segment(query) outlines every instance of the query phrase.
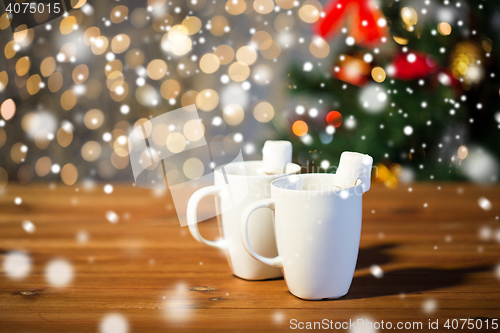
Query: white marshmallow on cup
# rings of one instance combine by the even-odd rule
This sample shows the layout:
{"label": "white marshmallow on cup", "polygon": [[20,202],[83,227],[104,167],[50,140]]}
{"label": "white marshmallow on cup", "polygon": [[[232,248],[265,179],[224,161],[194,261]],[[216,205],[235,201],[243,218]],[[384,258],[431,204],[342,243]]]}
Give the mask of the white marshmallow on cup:
{"label": "white marshmallow on cup", "polygon": [[262,152],[263,152],[263,171],[267,174],[281,174],[285,172],[286,165],[292,161],[292,146],[291,142],[287,141],[279,141],[267,140],[264,145]]}
{"label": "white marshmallow on cup", "polygon": [[341,188],[345,188],[355,186],[360,179],[362,186],[364,192],[368,191],[370,187],[371,175],[371,171],[373,163],[373,158],[369,155],[353,152],[346,152],[341,153],[341,156],[338,169],[336,173],[335,185]]}

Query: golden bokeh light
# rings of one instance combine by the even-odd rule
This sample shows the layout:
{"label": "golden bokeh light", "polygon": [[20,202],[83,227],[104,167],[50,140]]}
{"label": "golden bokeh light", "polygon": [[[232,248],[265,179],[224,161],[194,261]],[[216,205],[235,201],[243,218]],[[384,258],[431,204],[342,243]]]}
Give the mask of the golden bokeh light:
{"label": "golden bokeh light", "polygon": [[14,163],[19,164],[25,161],[27,154],[28,149],[26,145],[20,142],[14,144],[11,148],[10,155]]}
{"label": "golden bokeh light", "polygon": [[44,157],[39,158],[35,164],[35,172],[37,176],[42,177],[46,176],[51,171],[52,163],[51,158],[46,156]]}
{"label": "golden bokeh light", "polygon": [[122,73],[123,69],[123,65],[121,61],[117,59],[108,62],[104,68],[105,74],[107,78],[113,80],[118,78]]}
{"label": "golden bokeh light", "polygon": [[56,62],[54,58],[52,57],[47,57],[41,62],[40,67],[40,71],[43,76],[46,77],[50,76],[55,70],[56,66]]}
{"label": "golden bokeh light", "polygon": [[186,145],[186,140],[183,134],[182,134],[178,132],[172,132],[167,136],[166,145],[168,150],[173,153],[179,153],[183,151],[185,149]]}
{"label": "golden bokeh light", "polygon": [[253,47],[249,46],[242,46],[244,47],[240,47],[236,53],[236,60],[244,63],[248,65],[252,65],[257,59],[257,53]]}
{"label": "golden bokeh light", "polygon": [[315,6],[310,4],[304,3],[300,9],[299,10],[299,16],[301,20],[307,23],[315,23],[320,18],[321,10],[319,9]]}
{"label": "golden bokeh light", "polygon": [[91,162],[96,161],[100,156],[102,152],[102,148],[100,144],[98,142],[94,141],[89,141],[82,145],[81,152],[82,158],[86,161]]}
{"label": "golden bokeh light", "polygon": [[459,147],[457,154],[459,158],[459,159],[464,160],[468,155],[468,148],[462,145],[462,146]]}
{"label": "golden bokeh light", "polygon": [[61,147],[66,147],[70,145],[73,139],[73,134],[72,129],[68,126],[62,126],[57,132],[56,137],[58,142]]}
{"label": "golden bokeh light", "polygon": [[125,58],[125,62],[128,67],[132,69],[135,69],[143,65],[145,59],[144,55],[142,51],[137,49],[130,49],[126,54]]}
{"label": "golden bokeh light", "polygon": [[114,53],[119,54],[124,52],[129,48],[130,44],[130,38],[125,34],[118,34],[112,39],[111,44],[111,49]]}
{"label": "golden bokeh light", "polygon": [[409,7],[405,7],[401,9],[401,16],[404,22],[407,26],[411,26],[415,25],[418,21],[418,17],[417,13],[414,8]]}
{"label": "golden bokeh light", "polygon": [[[125,157],[128,156],[129,152],[129,141],[127,136],[125,135],[120,135],[114,140],[113,147],[115,153],[121,157]],[[148,128],[147,124],[150,124],[146,122],[144,127]]]}
{"label": "golden bokeh light", "polygon": [[181,105],[184,107],[186,107],[190,105],[196,104],[196,100],[198,93],[197,91],[193,90],[189,90],[184,93],[181,99]]}
{"label": "golden bokeh light", "polygon": [[440,22],[437,27],[440,34],[444,36],[450,35],[452,31],[451,25],[449,23],[445,22]]}
{"label": "golden bokeh light", "polygon": [[154,9],[157,9],[165,5],[166,4],[166,0],[148,0],[148,6],[150,6]]}
{"label": "golden bokeh light", "polygon": [[150,62],[147,66],[147,73],[149,77],[150,78],[154,80],[159,80],[163,78],[166,74],[167,70],[167,63],[164,61],[160,59],[155,59]]}
{"label": "golden bokeh light", "polygon": [[10,25],[10,21],[7,12],[6,12],[0,16],[0,29],[3,30],[7,29]]}
{"label": "golden bokeh light", "polygon": [[0,74],[0,91],[4,90],[7,85],[9,80],[8,79],[8,75],[6,71],[1,71]]}
{"label": "golden bokeh light", "polygon": [[202,22],[201,21],[198,17],[194,16],[189,16],[183,20],[182,25],[188,30],[188,34],[190,35],[194,35],[195,34],[200,30],[202,26]]}
{"label": "golden bokeh light", "polygon": [[29,57],[27,56],[23,56],[25,57],[22,57],[16,62],[15,69],[18,76],[22,76],[27,74],[30,69],[31,65],[31,62]]}
{"label": "golden bokeh light", "polygon": [[14,41],[19,44],[23,42],[23,41],[28,35],[28,30],[26,25],[24,24],[22,24],[17,27],[16,27],[14,32],[13,35]]}
{"label": "golden bokeh light", "polygon": [[100,35],[100,29],[97,27],[90,27],[84,32],[83,37],[83,41],[85,45],[89,46],[93,45],[96,40]]}
{"label": "golden bokeh light", "polygon": [[195,179],[199,178],[203,175],[204,171],[204,166],[202,162],[197,158],[193,157],[186,160],[183,165],[183,171],[185,175],[188,179]]}
{"label": "golden bokeh light", "polygon": [[91,130],[94,130],[99,128],[103,125],[105,117],[103,112],[100,110],[96,109],[92,109],[88,111],[87,111],[84,116],[84,123],[87,128]]}
{"label": "golden bokeh light", "polygon": [[80,84],[84,83],[87,79],[89,74],[89,70],[86,64],[80,64],[74,68],[72,74],[72,78],[75,84]]}
{"label": "golden bokeh light", "polygon": [[273,107],[269,102],[265,101],[261,101],[256,104],[253,110],[253,113],[256,120],[262,123],[266,123],[272,120],[275,112]]}
{"label": "golden bokeh light", "polygon": [[226,65],[232,62],[234,58],[235,53],[232,47],[228,45],[220,45],[215,49],[214,53],[219,59],[220,60],[220,64],[225,65]]}
{"label": "golden bokeh light", "polygon": [[243,120],[244,119],[245,113],[242,107],[238,104],[229,104],[224,108],[223,112],[223,116],[224,120],[228,125],[232,126],[236,126],[240,124]]}
{"label": "golden bokeh light", "polygon": [[75,106],[77,101],[77,97],[75,93],[72,89],[65,91],[61,96],[60,102],[63,109],[67,111],[71,109]]}
{"label": "golden bokeh light", "polygon": [[115,7],[114,7],[110,14],[110,21],[115,24],[116,24],[120,23],[124,21],[128,15],[128,7],[127,7],[123,5],[119,5]]}
{"label": "golden bokeh light", "polygon": [[212,110],[218,105],[219,101],[219,96],[217,92],[215,90],[211,89],[204,89],[206,90],[203,90],[197,95],[196,100],[196,104],[197,108],[203,111],[210,111]]}
{"label": "golden bokeh light", "polygon": [[263,64],[256,66],[252,71],[252,77],[255,83],[256,83],[260,85],[266,85],[270,83],[273,79],[274,75],[272,68],[264,64]]}
{"label": "golden bokeh light", "polygon": [[211,53],[207,53],[200,59],[200,63],[199,64],[200,68],[204,73],[209,74],[216,72],[219,69],[220,65],[220,58],[215,55]]}
{"label": "golden bokeh light", "polygon": [[116,82],[112,87],[110,90],[110,95],[112,99],[116,102],[119,102],[124,100],[127,96],[129,92],[128,84],[126,82],[122,81],[123,82]]}
{"label": "golden bokeh light", "polygon": [[78,178],[78,173],[77,169],[74,164],[70,163],[68,163],[62,167],[60,174],[63,183],[69,186],[75,184]]}
{"label": "golden bokeh light", "polygon": [[157,93],[154,87],[148,84],[145,84],[145,85],[136,89],[135,94],[136,100],[141,104],[145,106],[151,106],[157,102]]}
{"label": "golden bokeh light", "polygon": [[225,6],[225,10],[231,15],[239,15],[243,13],[247,8],[247,6],[244,0],[228,0]]}
{"label": "golden bokeh light", "polygon": [[394,41],[400,45],[407,45],[409,41],[408,39],[396,36],[393,36]]}
{"label": "golden bokeh light", "polygon": [[260,14],[267,14],[271,13],[274,9],[274,1],[272,0],[255,0],[253,3],[253,7],[256,12]]}
{"label": "golden bokeh light", "polygon": [[380,67],[374,67],[371,72],[372,77],[375,81],[380,83],[384,81],[386,78],[386,73],[384,69]]}
{"label": "golden bokeh light", "polygon": [[188,121],[187,121],[184,126],[183,128],[183,132],[186,139],[192,142],[194,142],[198,141],[204,137],[204,127],[200,120],[196,119],[192,119]]}
{"label": "golden bokeh light", "polygon": [[87,0],[71,0],[70,3],[72,8],[76,9],[80,8],[84,5],[86,4]]}
{"label": "golden bokeh light", "polygon": [[190,51],[192,46],[192,42],[188,35],[189,34],[188,30],[185,26],[181,25],[174,25],[167,34],[164,35],[161,41],[161,45],[164,50],[168,52],[171,52],[176,55],[183,55]]}
{"label": "golden bokeh light", "polygon": [[129,162],[129,157],[127,156],[120,156],[113,151],[111,154],[111,159],[110,157],[111,163],[115,168],[120,170],[124,169],[128,166]]}
{"label": "golden bokeh light", "polygon": [[69,15],[62,20],[60,24],[60,31],[62,35],[66,35],[69,34],[74,31],[75,27],[77,24],[76,20],[74,16]]}
{"label": "golden bokeh light", "polygon": [[228,67],[228,74],[231,79],[236,82],[242,82],[246,80],[249,77],[250,73],[250,69],[248,65],[242,62],[237,61],[233,63]]}
{"label": "golden bokeh light", "polygon": [[295,0],[276,0],[276,3],[280,8],[285,9],[293,9],[291,8],[295,7]]}
{"label": "golden bokeh light", "polygon": [[36,146],[41,150],[43,150],[47,148],[50,143],[50,141],[48,138],[48,131],[45,129],[39,129],[35,134],[34,141]]}
{"label": "golden bokeh light", "polygon": [[179,83],[175,80],[171,79],[163,82],[160,88],[160,92],[163,98],[167,100],[178,97],[180,93],[181,88]]}
{"label": "golden bokeh light", "polygon": [[4,51],[6,59],[10,59],[14,57],[17,53],[16,48],[16,44],[14,40],[7,42],[4,48]]}
{"label": "golden bokeh light", "polygon": [[271,46],[271,44],[266,42],[272,41],[272,37],[271,36],[268,32],[264,31],[257,31],[252,35],[251,40],[252,45],[256,48],[260,50],[262,50]]}
{"label": "golden bokeh light", "polygon": [[317,58],[323,58],[327,57],[330,53],[330,49],[329,45],[323,38],[319,37],[315,37],[310,44],[309,49],[312,55],[316,57]]}
{"label": "golden bokeh light", "polygon": [[11,99],[7,99],[1,104],[0,109],[0,113],[3,118],[3,119],[8,120],[12,119],[14,116],[16,112],[16,106],[15,102]]}
{"label": "golden bokeh light", "polygon": [[155,126],[154,127],[151,136],[155,144],[162,146],[165,145],[167,137],[171,132],[166,124],[161,124],[161,123]]}
{"label": "golden bokeh light", "polygon": [[181,43],[185,41],[188,37],[189,33],[188,28],[182,25],[174,25],[170,30],[168,33],[168,38],[170,42],[175,43]]}
{"label": "golden bokeh light", "polygon": [[100,55],[106,52],[109,42],[107,37],[103,36],[98,36],[100,37],[96,37],[91,47],[92,52],[96,55]]}
{"label": "golden bokeh light", "polygon": [[36,94],[40,90],[41,78],[38,74],[34,74],[36,75],[33,75],[27,80],[26,85],[27,90],[30,95],[32,95]]}
{"label": "golden bokeh light", "polygon": [[229,27],[227,19],[223,16],[217,15],[219,16],[214,16],[210,21],[210,26],[209,30],[212,35],[216,36],[220,36],[224,34],[229,31]]}
{"label": "golden bokeh light", "polygon": [[61,73],[60,72],[56,72],[52,74],[51,74],[48,80],[48,84],[49,90],[53,93],[58,91],[62,88],[63,82],[63,77]]}

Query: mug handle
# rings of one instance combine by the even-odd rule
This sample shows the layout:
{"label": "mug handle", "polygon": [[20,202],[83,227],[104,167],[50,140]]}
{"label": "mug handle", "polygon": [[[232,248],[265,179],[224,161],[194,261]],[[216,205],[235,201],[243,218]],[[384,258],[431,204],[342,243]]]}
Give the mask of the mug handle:
{"label": "mug handle", "polygon": [[254,211],[260,208],[268,208],[274,211],[275,207],[275,201],[270,198],[259,200],[250,204],[243,210],[241,219],[240,230],[240,234],[241,240],[246,250],[252,257],[261,262],[270,266],[277,267],[283,267],[282,263],[282,259],[279,255],[273,258],[265,257],[261,255],[257,254],[251,246],[249,237],[248,232],[248,222],[251,215]]}
{"label": "mug handle", "polygon": [[225,249],[224,240],[214,241],[205,239],[200,233],[198,228],[197,211],[198,206],[200,201],[205,197],[209,195],[216,195],[220,196],[221,188],[217,186],[213,185],[198,189],[190,198],[187,207],[187,221],[190,232],[193,237],[199,242],[209,246],[221,249]]}

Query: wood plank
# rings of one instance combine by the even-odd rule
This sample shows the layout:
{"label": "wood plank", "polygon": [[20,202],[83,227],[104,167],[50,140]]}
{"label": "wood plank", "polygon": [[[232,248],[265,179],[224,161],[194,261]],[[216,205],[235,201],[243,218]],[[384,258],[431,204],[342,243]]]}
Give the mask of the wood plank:
{"label": "wood plank", "polygon": [[[95,332],[106,314],[119,313],[125,317],[132,332],[199,331],[240,331],[244,332],[289,330],[291,318],[302,322],[322,320],[347,321],[358,318],[370,318],[374,321],[419,321],[427,325],[429,319],[439,319],[442,326],[447,318],[498,318],[500,313],[500,238],[500,220],[500,186],[484,186],[456,183],[418,183],[390,190],[376,183],[364,198],[361,246],[356,273],[349,293],[341,299],[315,302],[300,300],[289,293],[284,279],[250,282],[234,277],[229,269],[223,252],[198,244],[185,228],[179,226],[168,191],[149,191],[126,184],[114,184],[114,192],[108,196],[102,191],[103,184],[98,184],[91,191],[80,186],[37,184],[27,186],[11,185],[0,191],[0,248],[2,259],[13,250],[26,252],[32,260],[32,268],[26,279],[11,280],[2,269],[0,280],[0,332],[63,332],[68,331]],[[74,273],[72,282],[68,286],[60,288],[50,285],[44,276],[48,262],[61,257],[70,263]],[[217,237],[218,230],[214,219],[201,223],[202,233],[209,238]],[[23,230],[21,224],[25,219],[35,223],[36,231],[30,234]],[[378,280],[370,272],[371,265],[380,265],[385,275]],[[492,210],[484,210],[478,204],[479,197],[485,197],[492,202]],[[107,211],[114,211],[121,219],[113,225],[105,217]],[[212,201],[208,198],[201,209],[211,209]],[[22,197],[22,205],[14,204],[15,197]],[[86,235],[88,239],[85,243],[77,240]]]}

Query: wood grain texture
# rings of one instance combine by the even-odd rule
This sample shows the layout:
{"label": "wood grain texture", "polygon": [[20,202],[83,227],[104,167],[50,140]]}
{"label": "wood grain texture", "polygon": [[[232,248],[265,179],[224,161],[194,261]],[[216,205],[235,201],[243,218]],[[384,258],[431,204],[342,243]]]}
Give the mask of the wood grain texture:
{"label": "wood grain texture", "polygon": [[[441,327],[447,318],[500,318],[500,312],[500,207],[500,186],[483,187],[469,184],[443,183],[438,190],[438,184],[413,184],[411,193],[405,185],[391,191],[377,184],[364,196],[362,236],[357,269],[349,293],[341,299],[326,301],[305,301],[290,295],[283,279],[254,282],[244,281],[232,275],[222,252],[200,244],[193,239],[186,227],[180,228],[169,193],[142,189],[124,184],[114,184],[114,192],[108,195],[103,192],[103,184],[98,184],[91,190],[76,186],[37,184],[28,186],[10,185],[0,192],[0,249],[2,262],[12,250],[25,251],[32,260],[31,272],[23,279],[13,280],[2,271],[0,278],[0,332],[98,332],[100,323],[107,314],[118,313],[126,318],[131,332],[200,331],[235,331],[244,332],[290,330],[290,319],[305,322],[326,319],[338,321],[360,318],[396,323],[402,321],[422,321],[425,329],[429,319],[439,319]],[[71,263],[74,275],[71,284],[61,288],[49,285],[44,274],[47,264],[58,257]],[[216,238],[218,230],[213,220],[201,223],[201,231],[208,238]],[[30,234],[21,228],[24,220],[32,220],[37,230]],[[385,275],[379,279],[370,274],[371,265],[380,265]],[[480,197],[488,198],[493,207],[486,212],[477,204]],[[119,222],[113,225],[104,217],[109,210],[119,215]],[[14,205],[14,197],[22,197],[22,205]],[[88,241],[81,242],[86,234]]]}

